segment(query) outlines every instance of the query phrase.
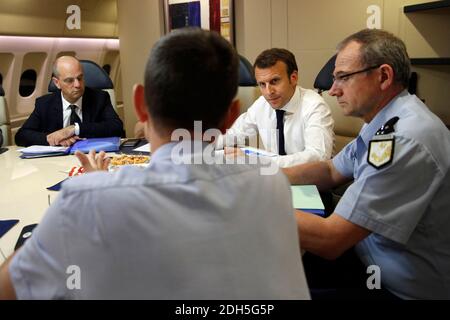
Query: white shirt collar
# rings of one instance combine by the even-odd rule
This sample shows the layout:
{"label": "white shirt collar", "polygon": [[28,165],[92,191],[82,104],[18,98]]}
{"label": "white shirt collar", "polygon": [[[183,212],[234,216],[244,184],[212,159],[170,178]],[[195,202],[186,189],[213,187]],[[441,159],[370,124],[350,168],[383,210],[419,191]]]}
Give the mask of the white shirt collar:
{"label": "white shirt collar", "polygon": [[75,103],[71,103],[67,101],[64,97],[62,92],[61,91],[61,95],[63,111],[68,109],[71,104],[76,105],[81,111],[82,105],[82,97],[79,98]]}
{"label": "white shirt collar", "polygon": [[298,86],[296,86],[295,90],[293,95],[287,104],[280,109],[286,111],[286,113],[291,114],[295,113],[298,109],[300,106],[300,97],[301,95],[300,90]]}

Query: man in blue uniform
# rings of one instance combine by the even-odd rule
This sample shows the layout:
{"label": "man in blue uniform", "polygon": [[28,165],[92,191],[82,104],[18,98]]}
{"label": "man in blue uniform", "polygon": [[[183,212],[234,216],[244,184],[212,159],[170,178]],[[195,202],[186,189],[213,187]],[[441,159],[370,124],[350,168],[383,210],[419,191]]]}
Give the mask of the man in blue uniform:
{"label": "man in blue uniform", "polygon": [[[345,115],[359,117],[366,121],[357,138],[348,145],[332,160],[297,166],[284,169],[292,184],[316,184],[322,189],[329,189],[354,179],[354,183],[347,189],[332,215],[325,219],[299,211],[297,217],[301,247],[316,256],[333,260],[343,255],[348,262],[349,249],[354,246],[354,251],[365,266],[363,273],[367,272],[360,282],[361,290],[351,293],[351,297],[380,296],[375,294],[384,292],[383,297],[398,297],[404,299],[450,299],[450,197],[450,179],[449,175],[450,159],[450,133],[439,118],[431,112],[421,100],[406,91],[410,74],[410,62],[403,42],[388,32],[377,30],[363,30],[346,38],[339,46],[334,72],[334,83],[329,93],[336,97]],[[314,288],[314,274],[308,275],[308,267],[305,263],[309,285]],[[336,295],[350,291],[333,288]],[[316,296],[317,291],[312,290],[313,300]],[[331,269],[322,269],[329,275]],[[381,291],[377,283],[377,278],[381,283]]]}

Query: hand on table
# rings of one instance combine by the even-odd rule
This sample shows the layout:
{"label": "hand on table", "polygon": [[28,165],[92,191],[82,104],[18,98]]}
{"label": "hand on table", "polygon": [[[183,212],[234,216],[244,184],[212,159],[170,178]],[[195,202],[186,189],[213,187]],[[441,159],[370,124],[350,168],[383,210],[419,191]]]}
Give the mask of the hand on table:
{"label": "hand on table", "polygon": [[226,147],[225,146],[224,151],[225,156],[236,157],[244,156],[245,154],[240,148],[232,147]]}

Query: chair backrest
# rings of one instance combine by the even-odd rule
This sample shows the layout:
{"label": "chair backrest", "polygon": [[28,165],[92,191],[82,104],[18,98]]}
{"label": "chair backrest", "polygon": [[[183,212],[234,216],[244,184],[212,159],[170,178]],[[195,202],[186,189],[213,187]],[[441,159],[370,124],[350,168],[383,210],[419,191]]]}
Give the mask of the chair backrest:
{"label": "chair backrest", "polygon": [[255,77],[253,68],[249,61],[243,56],[239,55],[239,78],[237,98],[240,100],[241,106],[241,113],[245,112],[253,103],[260,95],[259,89],[255,86],[257,85]]}
{"label": "chair backrest", "polygon": [[333,156],[339,152],[343,147],[355,138],[356,138],[364,122],[359,118],[344,116],[342,111],[337,102],[336,98],[331,96],[326,92],[333,86],[333,79],[332,75],[334,70],[336,55],[335,55],[329,59],[320,71],[315,79],[314,86],[322,96],[329,106],[334,120],[335,144],[333,152]]}
{"label": "chair backrest", "polygon": [[10,121],[7,106],[5,97],[5,93],[1,85],[0,88],[0,126],[2,137],[3,143],[4,145],[8,145],[10,144],[10,140],[9,138],[11,134],[10,133],[11,130],[10,125]]}
{"label": "chair backrest", "polygon": [[314,84],[314,88],[318,89],[318,92],[321,93],[328,90],[332,87],[333,83],[333,79],[332,76],[336,59],[336,54],[330,58],[322,68],[318,74],[315,80]]}
{"label": "chair backrest", "polygon": [[[117,112],[117,104],[115,99],[114,86],[112,81],[106,71],[93,61],[85,60],[79,60],[83,68],[85,84],[88,87],[96,89],[101,89],[109,93],[111,101],[113,107]],[[48,86],[48,92],[56,92],[57,88],[52,79]]]}
{"label": "chair backrest", "polygon": [[249,61],[244,57],[240,55],[239,56],[239,86],[249,86],[253,87],[257,85],[255,77],[253,68]]}

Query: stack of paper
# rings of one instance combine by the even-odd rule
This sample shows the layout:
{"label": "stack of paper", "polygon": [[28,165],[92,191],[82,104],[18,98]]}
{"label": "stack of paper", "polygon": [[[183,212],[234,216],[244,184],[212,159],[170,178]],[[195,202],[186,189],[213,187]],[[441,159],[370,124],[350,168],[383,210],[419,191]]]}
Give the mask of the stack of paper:
{"label": "stack of paper", "polygon": [[22,153],[21,158],[33,158],[46,157],[51,156],[66,155],[68,152],[69,147],[53,146],[48,146],[34,145],[26,148],[21,149],[17,150]]}

